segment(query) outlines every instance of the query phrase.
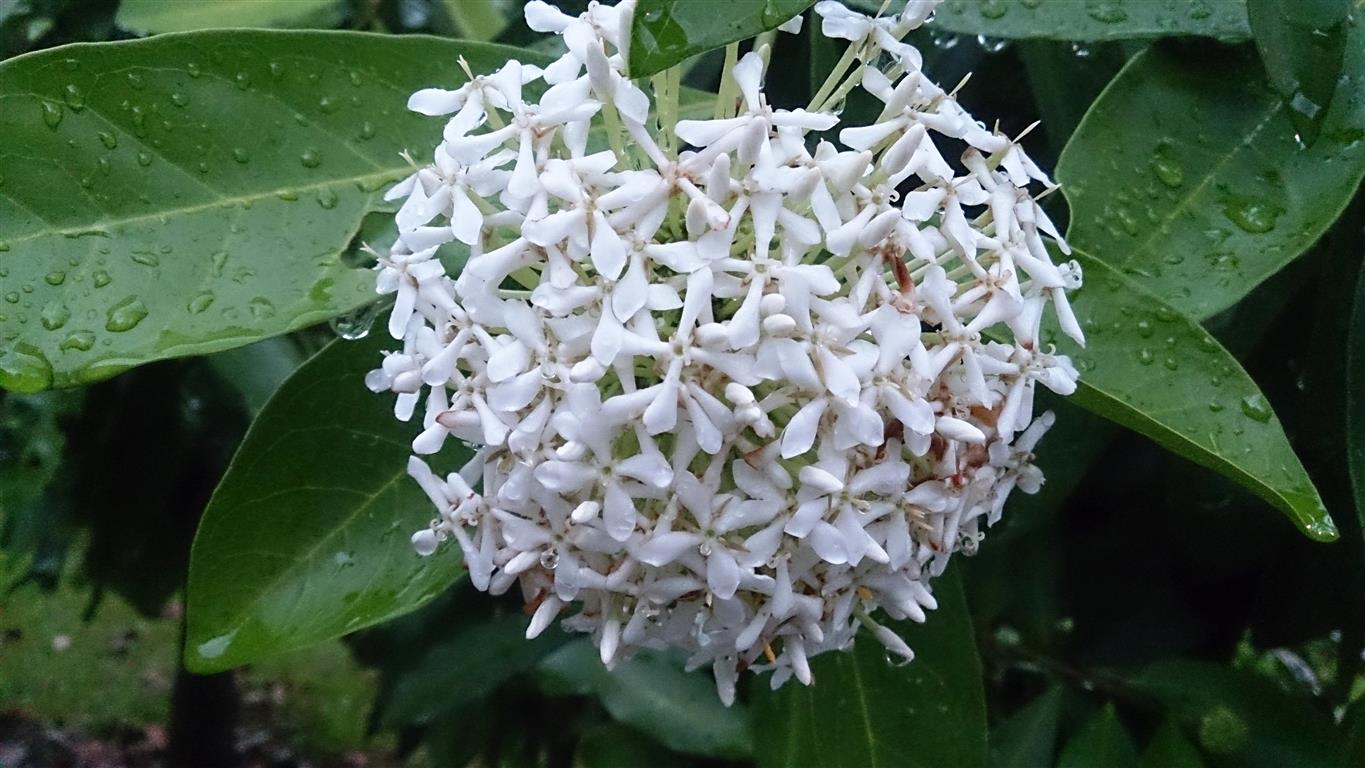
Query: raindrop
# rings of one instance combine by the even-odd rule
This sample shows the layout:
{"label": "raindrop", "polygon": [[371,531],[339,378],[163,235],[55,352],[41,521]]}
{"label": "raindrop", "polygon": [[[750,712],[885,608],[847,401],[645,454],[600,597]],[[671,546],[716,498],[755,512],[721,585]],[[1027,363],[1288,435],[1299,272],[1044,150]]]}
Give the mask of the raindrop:
{"label": "raindrop", "polygon": [[178,107],[185,107],[189,101],[188,97],[184,93],[178,92],[172,92],[170,98],[173,104]]}
{"label": "raindrop", "polygon": [[326,210],[331,210],[335,208],[339,201],[337,193],[329,187],[321,189],[318,193],[317,198],[318,205]]}
{"label": "raindrop", "polygon": [[381,303],[375,302],[352,311],[332,318],[329,322],[330,327],[339,338],[350,341],[363,339],[367,337],[376,319],[381,312]]}
{"label": "raindrop", "polygon": [[960,40],[959,36],[950,32],[946,32],[938,29],[934,29],[930,31],[930,39],[935,48],[942,50],[949,50],[957,46]]}
{"label": "raindrop", "polygon": [[102,144],[108,149],[112,150],[116,148],[118,144],[118,139],[113,133],[107,132],[99,132],[98,137]]}
{"label": "raindrop", "polygon": [[112,278],[108,272],[104,270],[97,270],[93,275],[93,283],[96,288],[101,288],[107,286],[112,280]]}
{"label": "raindrop", "polygon": [[250,160],[250,156],[246,149],[240,148],[234,148],[232,151],[232,156],[235,161],[240,164],[247,164]]}
{"label": "raindrop", "polygon": [[1217,401],[1209,401],[1208,406],[1209,412],[1218,413],[1224,410],[1225,406],[1221,403]]}
{"label": "raindrop", "polygon": [[66,280],[66,275],[64,271],[52,271],[45,275],[44,279],[47,284],[53,286],[59,286]]}
{"label": "raindrop", "polygon": [[59,345],[59,349],[63,351],[89,351],[93,346],[96,338],[94,333],[90,331],[76,331],[69,334]]}
{"label": "raindrop", "polygon": [[198,78],[202,73],[201,66],[194,62],[189,62],[186,67],[187,72],[191,78]]}
{"label": "raindrop", "polygon": [[1269,421],[1273,413],[1272,409],[1262,394],[1256,393],[1244,397],[1241,401],[1241,411],[1248,417],[1258,422],[1264,423]]}
{"label": "raindrop", "polygon": [[1167,370],[1174,371],[1179,368],[1179,363],[1176,358],[1168,356],[1163,361],[1163,365]]}
{"label": "raindrop", "polygon": [[74,84],[67,84],[64,89],[63,94],[63,98],[66,104],[74,111],[79,112],[85,107],[85,98],[83,93],[79,87]]}
{"label": "raindrop", "polygon": [[159,266],[159,259],[154,253],[143,251],[139,251],[131,253],[131,260],[136,263],[145,266],[154,268]]}
{"label": "raindrop", "polygon": [[994,54],[1002,52],[1008,47],[1009,43],[1008,39],[991,37],[981,34],[977,34],[976,40],[980,48],[990,54]]}
{"label": "raindrop", "polygon": [[256,297],[249,302],[248,308],[252,316],[257,319],[267,319],[272,317],[276,314],[276,310],[272,302],[263,297]]}
{"label": "raindrop", "polygon": [[362,140],[368,140],[372,138],[376,135],[376,129],[373,123],[366,121],[361,124],[359,135]]}
{"label": "raindrop", "polygon": [[44,101],[41,104],[43,122],[50,128],[55,130],[63,119],[64,114],[62,108],[57,104],[52,102]]}
{"label": "raindrop", "polygon": [[143,90],[145,87],[145,81],[142,75],[136,72],[130,72],[126,74],[126,79],[130,87],[131,87],[135,90]]}
{"label": "raindrop", "polygon": [[1092,54],[1092,50],[1087,46],[1079,42],[1072,42],[1070,47],[1073,55],[1078,58],[1089,58]]}
{"label": "raindrop", "polygon": [[275,61],[271,61],[268,65],[268,69],[272,78],[273,79],[277,80],[283,76],[285,67],[281,62]]}
{"label": "raindrop", "polygon": [[911,659],[899,654],[893,654],[888,650],[884,655],[884,660],[887,665],[893,668],[899,668],[904,667],[910,663]]}
{"label": "raindrop", "polygon": [[712,552],[712,547],[708,541],[703,541],[698,546],[697,550],[699,555],[707,558]]}
{"label": "raindrop", "polygon": [[16,304],[20,301],[21,295],[16,291],[10,291],[4,295],[4,300],[9,303]]}
{"label": "raindrop", "polygon": [[106,314],[107,318],[105,326],[106,330],[113,332],[123,332],[133,329],[147,316],[148,310],[144,303],[135,297],[130,296],[110,307]]}
{"label": "raindrop", "polygon": [[541,552],[539,558],[540,566],[548,570],[554,570],[557,566],[559,562],[559,556],[556,550],[548,549]]}
{"label": "raindrop", "polygon": [[50,331],[54,331],[64,326],[71,316],[71,311],[66,305],[59,302],[54,301],[45,306],[40,315],[40,321],[44,328]]}
{"label": "raindrop", "polygon": [[1153,335],[1154,329],[1152,325],[1149,321],[1144,319],[1139,321],[1136,326],[1138,335],[1143,338],[1149,338]]}
{"label": "raindrop", "polygon": [[1002,18],[1008,12],[1008,6],[1004,0],[982,0],[979,7],[979,11],[982,17],[993,20]]}
{"label": "raindrop", "polygon": [[198,171],[202,174],[207,174],[210,169],[208,162],[201,161],[196,166]]}
{"label": "raindrop", "polygon": [[1153,353],[1150,349],[1143,347],[1138,352],[1138,360],[1141,365],[1149,365],[1154,362],[1155,357]]}
{"label": "raindrop", "polygon": [[317,168],[322,162],[321,156],[317,150],[313,148],[307,148],[300,156],[300,161],[303,166],[309,168]]}
{"label": "raindrop", "polygon": [[1105,2],[1097,4],[1092,4],[1087,7],[1087,14],[1096,21],[1109,24],[1121,22],[1128,18],[1128,14],[1121,6],[1116,3],[1110,2]]}
{"label": "raindrop", "polygon": [[329,114],[335,112],[339,105],[337,101],[329,96],[323,96],[319,102],[319,109],[324,113]]}
{"label": "raindrop", "polygon": [[250,86],[251,78],[249,74],[245,72],[238,72],[234,79],[237,86],[240,90],[245,90]]}
{"label": "raindrop", "polygon": [[1275,227],[1278,217],[1283,210],[1272,204],[1243,198],[1231,198],[1224,203],[1223,208],[1225,216],[1241,229],[1249,233],[1258,234],[1269,232]]}
{"label": "raindrop", "polygon": [[204,291],[197,294],[189,300],[186,310],[195,315],[200,314],[209,308],[215,300],[214,294],[208,291]]}
{"label": "raindrop", "polygon": [[137,154],[137,161],[140,166],[145,167],[149,166],[152,161],[152,155],[145,151],[139,151]]}

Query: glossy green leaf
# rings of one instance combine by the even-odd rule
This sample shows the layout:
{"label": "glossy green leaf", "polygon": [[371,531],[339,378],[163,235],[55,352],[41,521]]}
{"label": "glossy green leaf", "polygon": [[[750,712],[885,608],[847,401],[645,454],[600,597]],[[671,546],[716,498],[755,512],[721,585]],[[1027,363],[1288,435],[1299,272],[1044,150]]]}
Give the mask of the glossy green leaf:
{"label": "glossy green leaf", "polygon": [[344,8],[343,0],[121,0],[116,20],[119,26],[137,33],[179,32],[215,28],[244,27],[282,28],[333,27],[341,21]]}
{"label": "glossy green leaf", "polygon": [[1249,768],[1338,768],[1342,738],[1334,729],[1330,716],[1320,710],[1311,699],[1286,693],[1274,683],[1250,671],[1233,669],[1219,664],[1185,661],[1169,661],[1154,665],[1129,682],[1137,691],[1157,701],[1193,733],[1212,763]]}
{"label": "glossy green leaf", "polygon": [[377,706],[382,725],[393,728],[438,720],[444,715],[465,706],[475,705],[500,685],[513,677],[534,667],[545,655],[564,643],[568,636],[561,632],[547,632],[528,642],[525,635],[529,617],[518,614],[508,614],[470,622],[435,644],[404,670],[398,673],[393,684],[381,693]]}
{"label": "glossy green leaf", "polygon": [[990,759],[988,764],[994,768],[1034,768],[1052,765],[1058,731],[1063,692],[1061,688],[1053,687],[990,732]]}
{"label": "glossy green leaf", "polygon": [[923,625],[900,622],[891,624],[917,653],[914,662],[899,667],[888,661],[882,645],[864,633],[850,652],[828,652],[811,660],[815,684],[806,688],[793,680],[776,692],[769,691],[761,679],[755,687],[756,757],[759,768],[913,768],[943,766],[978,768],[986,762],[986,716],[981,671],[966,600],[956,570],[949,569],[932,587],[940,606]]}
{"label": "glossy green leaf", "polygon": [[1272,86],[1289,107],[1289,115],[1304,143],[1312,144],[1331,103],[1342,68],[1347,17],[1353,0],[1248,0],[1248,16],[1254,39]]}
{"label": "glossy green leaf", "polygon": [[463,77],[453,61],[463,54],[475,71],[490,70],[524,51],[498,46],[428,38],[325,32],[223,31],[166,35],[140,41],[69,46],[22,56],[0,64],[0,294],[0,387],[21,391],[88,383],[150,360],[218,351],[319,322],[373,299],[373,275],[346,267],[337,259],[386,184],[409,171],[400,150],[433,146],[440,138],[440,122],[406,112],[407,95],[421,86],[457,84]]}
{"label": "glossy green leaf", "polygon": [[1204,768],[1204,762],[1196,746],[1187,738],[1174,720],[1168,720],[1160,726],[1148,744],[1142,756],[1142,768]]}
{"label": "glossy green leaf", "polygon": [[[950,32],[999,38],[1047,38],[1087,42],[1183,35],[1192,35],[1241,40],[1249,35],[1244,0],[946,0],[937,10],[933,25]],[[874,10],[882,4],[877,0],[855,0],[855,4],[866,10]],[[893,0],[893,7],[904,6],[903,0]]]}
{"label": "glossy green leaf", "polygon": [[1148,437],[1169,450],[1231,478],[1282,511],[1309,536],[1326,541],[1336,537],[1336,530],[1319,496],[1264,395],[1234,357],[1197,323],[1137,281],[1082,251],[1073,251],[1084,271],[1084,284],[1073,303],[1077,316],[1084,319],[1089,347],[1083,351],[1052,329],[1047,332],[1075,360],[1082,374],[1073,402]]}
{"label": "glossy green leaf", "polygon": [[1324,123],[1321,138],[1308,150],[1298,145],[1287,105],[1266,86],[1259,63],[1249,51],[1153,47],[1135,57],[1093,105],[1064,151],[1056,171],[1073,212],[1069,240],[1114,267],[1120,268],[1184,313],[1201,320],[1233,304],[1312,245],[1340,214],[1365,174],[1365,22],[1354,26],[1339,95]]}
{"label": "glossy green leaf", "polygon": [[816,0],[727,0],[723,4],[694,0],[639,0],[631,21],[628,66],[631,77],[644,77],[661,71],[690,57],[773,29],[805,11]]}
{"label": "glossy green leaf", "polygon": [[541,666],[547,688],[552,692],[597,696],[614,719],[639,730],[671,749],[679,752],[714,757],[738,758],[751,755],[753,748],[748,711],[739,703],[727,709],[719,700],[712,677],[706,670],[690,673],[684,672],[678,659],[646,650],[608,672],[600,662],[597,650],[584,639],[564,647],[545,659]]}
{"label": "glossy green leaf", "polygon": [[[253,424],[205,512],[192,549],[187,596],[186,665],[198,673],[223,670],[260,657],[312,644],[410,611],[445,589],[460,574],[459,552],[448,544],[434,557],[416,557],[408,538],[434,515],[429,502],[405,471],[412,429],[392,417],[392,398],[371,393],[360,383],[364,371],[377,365],[392,340],[376,335],[361,342],[334,342],[302,366],[276,393]],[[444,465],[459,465],[457,455],[438,460]]]}
{"label": "glossy green leaf", "polygon": [[1117,716],[1111,703],[1093,716],[1066,745],[1058,762],[1058,768],[1138,768],[1138,754],[1131,738]]}
{"label": "glossy green leaf", "polygon": [[1346,360],[1345,414],[1347,449],[1347,466],[1354,491],[1355,509],[1365,530],[1365,265],[1363,263],[1356,281],[1344,352]]}

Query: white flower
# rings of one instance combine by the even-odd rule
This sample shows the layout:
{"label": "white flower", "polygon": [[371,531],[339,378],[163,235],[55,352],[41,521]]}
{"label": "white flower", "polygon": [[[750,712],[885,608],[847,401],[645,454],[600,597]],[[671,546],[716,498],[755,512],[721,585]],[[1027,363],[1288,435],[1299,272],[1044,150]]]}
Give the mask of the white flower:
{"label": "white flower", "polygon": [[[919,53],[900,39],[933,11],[934,0],[913,0],[895,17],[869,18],[829,1],[816,4],[824,33],[852,41],[863,63],[889,51],[897,61],[889,73],[861,64],[839,88],[861,84],[885,105],[872,125],[844,125],[830,112],[773,109],[763,94],[764,55],[747,53],[730,73],[742,96],[739,114],[660,127],[651,119],[649,97],[624,75],[625,11],[597,3],[576,18],[537,0],[524,9],[531,28],[562,35],[567,53],[543,70],[514,62],[451,90],[423,88],[408,103],[418,113],[448,117],[431,161],[392,189],[399,239],[376,266],[378,291],[395,297],[388,331],[403,344],[365,379],[370,389],[396,393],[395,416],[408,421],[424,406],[412,453],[433,456],[451,437],[479,446],[473,461],[442,479],[415,455],[407,467],[438,513],[430,526],[412,535],[418,554],[440,556],[444,540],[456,541],[475,587],[499,594],[518,584],[534,611],[526,633],[534,638],[554,621],[591,635],[608,665],[643,647],[684,648],[691,666],[711,666],[722,700],[732,701],[740,669],[772,671],[771,683],[812,682],[810,656],[847,647],[863,628],[892,654],[909,659],[914,652],[872,612],[922,622],[935,606],[930,583],[957,550],[970,555],[1014,488],[1034,493],[1043,481],[1032,452],[1053,416],[1032,414],[1037,383],[1065,396],[1076,388],[1077,369],[1038,338],[1049,306],[1064,333],[1084,340],[1066,296],[1082,278],[1075,263],[1054,263],[1048,249],[1068,250],[1029,187],[1052,185],[1015,140],[989,131],[919,70]],[[440,256],[468,247],[460,274],[447,275]],[[613,150],[597,151],[589,132],[614,127]],[[958,163],[942,155],[943,139],[966,143]],[[810,134],[837,130],[838,144]]]}

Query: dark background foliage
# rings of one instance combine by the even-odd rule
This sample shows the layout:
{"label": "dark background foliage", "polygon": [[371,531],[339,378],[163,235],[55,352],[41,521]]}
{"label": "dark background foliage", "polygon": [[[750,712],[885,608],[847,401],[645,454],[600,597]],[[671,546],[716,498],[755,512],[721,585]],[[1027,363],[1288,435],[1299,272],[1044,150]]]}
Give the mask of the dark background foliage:
{"label": "dark background foliage", "polygon": [[[335,584],[377,582],[393,591],[299,593],[291,624],[271,625],[255,609],[293,588],[290,575],[242,565],[244,554],[280,511],[254,503],[260,475],[224,474],[239,445],[238,463],[259,461],[265,437],[293,439],[300,420],[334,418],[310,396],[332,391],[363,446],[297,443],[298,462],[273,464],[279,485],[400,472],[406,437],[358,384],[383,341],[362,340],[376,310],[332,303],[308,317],[338,316],[318,327],[270,317],[253,344],[188,359],[157,350],[140,367],[80,388],[0,394],[0,670],[25,633],[23,603],[76,599],[83,627],[128,607],[179,639],[160,648],[170,707],[151,714],[54,712],[19,683],[1,687],[0,764],[73,765],[74,751],[37,734],[49,727],[112,740],[129,722],[164,723],[170,736],[122,752],[124,761],[168,759],[183,765],[346,764],[529,766],[733,765],[782,766],[1365,766],[1365,538],[1360,531],[1365,493],[1365,201],[1356,190],[1365,167],[1365,108],[1335,120],[1365,96],[1360,2],[948,0],[927,29],[913,33],[931,75],[948,86],[971,74],[959,97],[973,113],[1013,135],[1042,120],[1024,143],[1045,169],[1065,168],[1074,239],[1126,284],[1208,332],[1250,375],[1246,397],[1197,404],[1210,432],[1230,413],[1290,444],[1340,532],[1330,544],[1303,535],[1313,512],[1287,501],[1271,472],[1235,482],[1213,470],[1203,435],[1146,427],[1140,391],[1195,398],[1213,389],[1163,359],[1148,320],[1137,321],[1122,363],[1139,396],[1114,409],[1050,399],[1059,420],[1038,453],[1049,482],[1037,497],[1016,496],[975,557],[958,559],[937,588],[943,606],[924,627],[901,627],[921,657],[908,668],[893,667],[867,642],[850,655],[818,659],[815,689],[767,693],[765,679],[749,680],[735,709],[720,708],[705,675],[684,672],[677,658],[647,654],[606,674],[583,639],[554,631],[528,644],[519,600],[478,595],[452,572],[413,572],[401,536],[364,551],[394,519],[423,515],[415,489],[373,496],[347,511],[340,548],[290,566]],[[503,0],[371,0],[238,3],[230,15],[165,14],[169,1],[0,0],[0,56],[211,26],[324,28],[485,40],[518,47],[527,58],[554,51]],[[1125,238],[1159,228],[1150,220],[1127,228],[1127,197],[1176,171],[1144,156],[1133,176],[1124,151],[1142,141],[1118,107],[1117,75],[1140,95],[1127,110],[1188,112],[1190,136],[1259,173],[1280,197],[1232,211],[1226,202],[1260,182],[1212,172],[1202,182],[1224,197],[1197,201],[1187,229],[1163,241],[1151,263],[1130,264]],[[275,712],[252,716],[252,693],[274,672],[227,668],[344,635],[365,695],[345,705],[363,724],[363,756],[280,731]],[[631,66],[663,68],[689,54],[684,84],[713,92],[726,46],[810,6],[798,0],[640,2],[662,29]],[[842,50],[807,34],[775,36],[768,91],[778,106],[804,106]],[[373,55],[419,45],[437,79],[468,44],[416,39],[367,43]],[[1277,138],[1242,134],[1236,110],[1252,101],[1284,112]],[[358,240],[382,237],[384,218],[353,220],[375,202],[363,186],[347,224]],[[22,372],[23,337],[6,325],[0,373]],[[1104,388],[1111,369],[1098,338],[1082,375]],[[1249,225],[1211,236],[1202,220],[1239,221]],[[873,108],[855,92],[843,108],[854,118]],[[1091,288],[1096,316],[1120,298]],[[1060,225],[1070,214],[1060,194],[1049,204]],[[421,144],[425,125],[391,140]],[[0,269],[1,294],[19,284]]]}

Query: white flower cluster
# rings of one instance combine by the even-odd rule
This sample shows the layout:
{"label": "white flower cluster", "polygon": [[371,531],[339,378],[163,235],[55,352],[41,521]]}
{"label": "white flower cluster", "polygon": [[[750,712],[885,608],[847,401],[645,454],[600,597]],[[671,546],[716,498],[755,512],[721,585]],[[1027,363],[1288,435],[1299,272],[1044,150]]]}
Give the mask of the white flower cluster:
{"label": "white flower cluster", "polygon": [[[1077,265],[1052,263],[1044,241],[1068,250],[1028,188],[1053,186],[1014,141],[984,127],[920,70],[920,55],[900,39],[932,12],[933,0],[914,2],[896,18],[866,18],[830,1],[817,4],[824,34],[852,41],[824,103],[860,85],[884,104],[871,125],[842,127],[832,108],[774,109],[762,91],[767,49],[746,54],[727,73],[719,119],[677,121],[677,73],[656,78],[656,102],[623,74],[631,5],[594,5],[578,18],[535,0],[524,9],[531,28],[561,35],[568,52],[544,70],[514,61],[455,90],[426,89],[413,94],[408,107],[425,115],[450,115],[432,161],[392,189],[400,238],[378,265],[380,293],[397,294],[388,329],[404,345],[366,379],[372,390],[397,392],[397,416],[407,421],[426,397],[414,454],[434,455],[451,436],[480,448],[466,467],[441,477],[415,455],[408,466],[439,514],[412,542],[426,556],[453,537],[476,588],[500,594],[518,583],[533,614],[527,634],[534,637],[564,613],[564,627],[591,633],[607,665],[641,647],[686,649],[694,666],[711,664],[722,699],[730,702],[741,669],[771,670],[774,688],[793,676],[810,684],[809,656],[850,646],[860,625],[905,660],[911,648],[870,613],[922,621],[935,604],[928,584],[957,549],[970,553],[1015,486],[1033,493],[1043,481],[1030,453],[1052,418],[1032,415],[1035,383],[1068,395],[1078,375],[1068,360],[1040,347],[1038,326],[1049,303],[1067,334],[1082,340],[1065,293],[1081,283]],[[450,275],[437,252],[458,240],[470,253],[462,271]],[[885,71],[861,62],[890,61]]]}

